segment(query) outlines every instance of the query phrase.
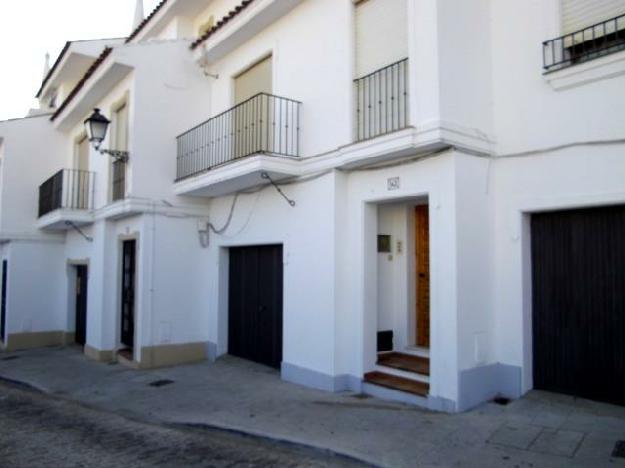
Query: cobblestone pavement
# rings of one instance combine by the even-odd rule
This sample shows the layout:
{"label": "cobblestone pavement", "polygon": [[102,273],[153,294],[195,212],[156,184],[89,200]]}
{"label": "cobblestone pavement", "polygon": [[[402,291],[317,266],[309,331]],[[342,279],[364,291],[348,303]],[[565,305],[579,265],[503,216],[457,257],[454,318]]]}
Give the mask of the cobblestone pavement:
{"label": "cobblestone pavement", "polygon": [[355,461],[324,452],[223,431],[174,427],[135,421],[114,414],[88,408],[69,401],[52,397],[0,381],[0,467],[44,467],[153,467],[290,466],[326,467],[333,466],[359,466]]}

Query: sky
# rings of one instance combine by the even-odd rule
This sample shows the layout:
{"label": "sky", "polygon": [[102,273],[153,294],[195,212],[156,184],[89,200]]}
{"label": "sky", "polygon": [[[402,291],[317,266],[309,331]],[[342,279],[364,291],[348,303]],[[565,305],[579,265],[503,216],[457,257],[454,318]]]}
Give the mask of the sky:
{"label": "sky", "polygon": [[[50,53],[50,66],[54,62],[67,40],[125,37],[131,32],[136,0],[0,0],[0,120],[22,117],[37,103],[34,97],[41,83],[43,76],[44,57],[46,52]],[[149,14],[160,0],[143,0],[145,15]]]}

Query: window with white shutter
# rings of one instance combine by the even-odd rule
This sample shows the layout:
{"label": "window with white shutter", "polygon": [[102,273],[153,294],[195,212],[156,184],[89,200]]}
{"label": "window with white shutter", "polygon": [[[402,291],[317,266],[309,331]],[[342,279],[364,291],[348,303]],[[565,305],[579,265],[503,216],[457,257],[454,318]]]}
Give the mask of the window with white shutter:
{"label": "window with white shutter", "polygon": [[407,0],[361,0],[356,3],[356,71],[358,77],[366,75],[386,66],[404,59],[408,57]]}
{"label": "window with white shutter", "polygon": [[562,33],[560,37],[545,41],[543,45],[543,67],[546,72],[554,71],[620,51],[625,50],[625,0],[560,0]]}
{"label": "window with white shutter", "polygon": [[[561,0],[562,35],[566,35],[606,21],[621,15],[625,15],[625,0]],[[595,34],[602,34],[602,28],[598,28]],[[619,24],[620,28],[625,26],[625,21]],[[611,31],[607,31],[607,33],[614,32],[614,26]]]}
{"label": "window with white shutter", "polygon": [[269,56],[246,70],[235,78],[235,105],[239,104],[252,97],[260,93],[272,94],[272,57]]}

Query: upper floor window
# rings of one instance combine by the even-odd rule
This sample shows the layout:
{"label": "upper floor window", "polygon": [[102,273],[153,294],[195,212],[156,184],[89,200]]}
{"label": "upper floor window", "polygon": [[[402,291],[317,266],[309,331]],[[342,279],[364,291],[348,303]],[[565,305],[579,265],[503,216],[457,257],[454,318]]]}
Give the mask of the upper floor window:
{"label": "upper floor window", "polygon": [[558,70],[566,67],[597,58],[625,49],[625,0],[560,0],[562,36],[543,42],[543,51],[544,68],[546,72]]}
{"label": "upper floor window", "polygon": [[88,136],[84,135],[76,141],[75,148],[75,155],[76,161],[75,168],[80,171],[89,171],[89,142],[87,137]]}
{"label": "upper floor window", "polygon": [[128,149],[128,107],[126,102],[121,105],[115,110],[113,119],[114,123],[114,146],[116,150],[127,151]]}
{"label": "upper floor window", "polygon": [[[606,21],[621,15],[625,15],[625,0],[560,0],[561,8],[562,35],[571,34],[597,24],[600,24]],[[606,33],[610,33],[615,31],[611,24],[606,24]],[[597,37],[603,34],[603,26],[594,31]],[[625,27],[625,22],[620,26]],[[589,36],[587,40],[592,39]]]}
{"label": "upper floor window", "polygon": [[408,57],[408,35],[407,0],[362,0],[355,2],[356,34],[356,77],[361,77]]}
{"label": "upper floor window", "polygon": [[[115,110],[113,116],[113,133],[114,149],[124,151],[128,151],[128,135],[129,131],[128,126],[128,105],[126,101]],[[112,201],[124,199],[126,195],[126,178],[127,166],[125,162],[118,160],[113,162],[112,177]]]}
{"label": "upper floor window", "polygon": [[234,89],[235,105],[240,103],[260,93],[272,94],[272,56],[263,59],[235,77],[234,84]]}

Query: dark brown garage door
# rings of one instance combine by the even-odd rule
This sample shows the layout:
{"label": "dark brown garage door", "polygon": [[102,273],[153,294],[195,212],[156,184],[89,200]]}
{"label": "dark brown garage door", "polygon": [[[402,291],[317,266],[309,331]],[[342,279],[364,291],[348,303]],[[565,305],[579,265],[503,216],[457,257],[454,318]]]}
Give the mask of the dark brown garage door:
{"label": "dark brown garage door", "polygon": [[534,214],[531,223],[533,276],[533,363],[535,388],[569,394],[591,399],[621,404],[625,404],[625,206]]}
{"label": "dark brown garage door", "polygon": [[229,283],[229,353],[233,355],[271,366],[280,369],[282,358],[282,329],[283,281],[282,246],[254,246],[254,247],[230,248]]}

